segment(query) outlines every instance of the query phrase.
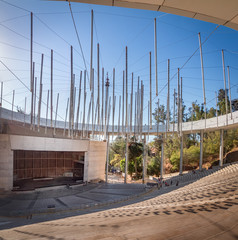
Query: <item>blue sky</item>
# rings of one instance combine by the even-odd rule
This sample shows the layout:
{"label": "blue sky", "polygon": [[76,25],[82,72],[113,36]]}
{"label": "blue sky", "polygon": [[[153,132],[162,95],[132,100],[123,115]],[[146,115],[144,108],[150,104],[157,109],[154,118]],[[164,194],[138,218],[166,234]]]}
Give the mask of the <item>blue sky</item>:
{"label": "blue sky", "polygon": [[[71,3],[88,70],[90,59],[90,39],[91,9],[94,9],[94,58],[93,67],[97,68],[96,48],[98,42],[100,46],[100,66],[105,68],[105,73],[107,72],[112,83],[112,70],[116,68],[116,93],[117,97],[116,110],[118,106],[119,95],[122,95],[122,72],[125,68],[125,47],[128,46],[128,65],[129,93],[131,82],[131,73],[134,72],[134,85],[139,75],[145,86],[145,96],[144,103],[148,103],[149,95],[149,52],[152,52],[153,109],[156,101],[155,92],[154,45],[154,18],[157,17],[158,51],[158,64],[159,96],[161,104],[166,104],[167,88],[167,60],[170,59],[171,65],[171,110],[173,101],[172,97],[173,89],[177,87],[177,68],[183,66],[198,47],[198,32],[201,32],[202,42],[208,37],[217,25],[183,17],[159,12],[75,3]],[[30,52],[30,14],[21,8],[34,12],[34,50],[33,59],[36,63],[36,74],[39,82],[41,52],[45,55],[43,79],[43,101],[46,102],[47,92],[50,86],[50,49],[54,49],[54,103],[55,105],[57,93],[60,93],[59,114],[59,119],[64,119],[67,99],[69,95],[70,79],[70,45],[74,46],[74,72],[76,76],[76,85],[78,90],[80,72],[84,67],[72,20],[67,2],[28,0],[10,0],[6,2],[20,7],[20,9],[0,1],[0,58],[28,87],[30,80],[29,66]],[[215,92],[224,87],[222,67],[221,49],[225,49],[225,64],[230,66],[231,86],[231,94],[233,99],[238,97],[238,44],[238,34],[235,30],[220,26],[209,38],[203,46],[205,83],[207,103],[208,108],[215,106]],[[202,82],[199,51],[198,51],[185,66],[180,73],[183,78],[183,98],[185,103],[189,108],[193,101],[203,102]],[[0,81],[4,82],[3,106],[11,109],[12,93],[14,88],[16,92],[15,105],[24,108],[24,100],[27,96],[28,106],[27,112],[30,113],[30,92],[0,63]],[[45,116],[45,107],[43,103],[41,115]],[[144,114],[147,124],[147,107]],[[112,93],[112,86],[109,91]]]}

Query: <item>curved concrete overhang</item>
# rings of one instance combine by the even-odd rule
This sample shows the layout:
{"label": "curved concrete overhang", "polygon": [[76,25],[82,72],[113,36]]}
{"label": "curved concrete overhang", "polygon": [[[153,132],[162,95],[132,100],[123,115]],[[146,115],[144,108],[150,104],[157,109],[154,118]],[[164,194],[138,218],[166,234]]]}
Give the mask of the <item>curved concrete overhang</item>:
{"label": "curved concrete overhang", "polygon": [[[8,134],[18,135],[39,136],[46,136],[45,133],[46,119],[42,118],[40,120],[41,131],[33,131],[29,129],[30,123],[30,115],[25,115],[19,112],[13,112],[10,110],[2,108],[0,111],[0,124],[1,120],[5,129],[4,131]],[[223,115],[216,117],[196,121],[184,122],[180,125],[179,130],[184,134],[197,133],[203,131],[207,132],[221,130],[233,129],[238,128],[238,111],[236,111],[231,114]],[[143,125],[141,134],[146,134],[155,135],[160,134],[178,132],[178,124],[169,123],[168,127],[164,124],[156,125],[152,125],[152,128],[148,128],[148,125]],[[57,135],[52,137],[67,138],[67,136],[64,136],[63,133],[65,126],[65,121],[55,121],[55,127],[57,130]],[[112,133],[117,134],[118,130],[122,129],[122,126],[114,126],[114,132],[112,125],[108,125],[108,132],[111,136]],[[85,124],[85,132],[92,133],[92,124]],[[100,127],[95,127],[94,134],[102,134]],[[79,131],[82,131],[83,128],[81,122],[79,125]],[[48,127],[48,131],[53,131],[53,128]],[[132,126],[132,133],[134,133],[134,126]],[[66,124],[66,130],[68,127],[68,121]],[[28,126],[23,127],[24,123]],[[50,132],[50,138],[52,135]],[[49,126],[49,120],[48,123]]]}
{"label": "curved concrete overhang", "polygon": [[159,11],[163,12],[182,16],[196,19],[217,24],[221,25],[238,30],[238,0],[52,0],[55,1],[67,1],[84,3],[91,4],[111,6],[140,9]]}

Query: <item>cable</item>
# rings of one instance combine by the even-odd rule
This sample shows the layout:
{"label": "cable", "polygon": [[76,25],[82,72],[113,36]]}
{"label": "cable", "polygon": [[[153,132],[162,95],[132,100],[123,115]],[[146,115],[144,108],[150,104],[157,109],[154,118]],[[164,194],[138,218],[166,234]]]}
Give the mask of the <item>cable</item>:
{"label": "cable", "polygon": [[19,76],[15,75],[15,73],[5,64],[3,63],[5,62],[2,62],[1,58],[0,61],[2,64],[3,66],[4,64],[5,68],[7,68],[8,71],[18,80],[30,91],[31,91],[29,87],[19,78],[17,77]]}
{"label": "cable", "polygon": [[73,23],[77,37],[80,48],[82,55],[85,67],[86,73],[88,80],[88,85],[89,83],[89,78],[87,68],[85,59],[81,43],[79,37],[75,22],[73,14],[71,7],[71,5],[70,0],[69,1],[69,7]]}
{"label": "cable", "polygon": [[[96,32],[96,38],[97,38],[99,44],[100,41],[99,41],[98,33],[97,33],[96,21],[95,21],[95,14],[94,15],[93,21],[94,21],[95,31]],[[104,66],[104,64],[103,64],[103,59],[102,59],[101,50],[99,51],[100,58],[102,63],[102,66]],[[101,49],[101,48],[100,49]]]}
{"label": "cable", "polygon": [[6,0],[0,0],[2,2],[9,5],[22,10],[27,12],[29,13],[32,12],[26,9],[13,4],[5,1]]}
{"label": "cable", "polygon": [[[2,63],[7,69],[16,79],[22,83],[25,88],[31,92],[30,88],[14,73],[7,65],[3,63],[1,59],[0,58],[0,63]],[[57,114],[63,121],[65,119],[62,117],[58,114]],[[43,101],[41,102],[45,105],[48,105]],[[38,99],[40,98],[36,95],[36,96]]]}
{"label": "cable", "polygon": [[12,18],[7,19],[0,22],[1,23],[2,23],[14,20],[28,16],[28,14],[24,14],[26,15],[19,16]]}
{"label": "cable", "polygon": [[67,44],[70,46],[72,45],[62,37],[56,32],[51,28],[50,29],[49,25],[47,25],[44,21],[43,23],[43,19],[42,21],[38,16],[34,14],[34,15],[42,24],[56,35]]}

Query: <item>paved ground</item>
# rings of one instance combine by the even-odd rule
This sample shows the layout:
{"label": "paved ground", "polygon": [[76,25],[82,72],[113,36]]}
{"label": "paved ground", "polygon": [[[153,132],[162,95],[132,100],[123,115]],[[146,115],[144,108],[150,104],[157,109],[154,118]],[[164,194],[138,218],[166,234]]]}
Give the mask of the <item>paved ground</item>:
{"label": "paved ground", "polygon": [[[157,239],[227,239],[238,239],[238,164],[233,164],[218,171],[201,173],[199,179],[199,174],[182,176],[177,176],[173,179],[180,179],[179,187],[172,183],[172,186],[152,189],[146,193],[142,191],[141,185],[125,185],[121,184],[94,186],[90,189],[81,193],[95,197],[99,201],[88,207],[71,211],[67,209],[56,214],[39,214],[33,215],[32,219],[2,217],[0,223],[0,239],[55,239],[59,240],[78,239]],[[130,200],[126,195],[122,201],[109,202],[109,198],[105,197],[110,191],[110,198],[116,196],[131,193],[136,190],[138,195],[132,194]],[[64,196],[51,196],[55,199],[59,199],[68,205],[69,194]],[[27,206],[40,206],[40,193],[33,205],[33,198]],[[101,204],[102,199],[105,199],[105,204]]]}

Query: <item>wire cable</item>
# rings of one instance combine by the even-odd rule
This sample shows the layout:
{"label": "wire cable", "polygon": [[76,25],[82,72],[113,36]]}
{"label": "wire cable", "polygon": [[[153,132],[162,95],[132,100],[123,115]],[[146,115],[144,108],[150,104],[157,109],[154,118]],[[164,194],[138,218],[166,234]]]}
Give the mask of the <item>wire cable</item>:
{"label": "wire cable", "polygon": [[83,51],[79,36],[76,25],[73,14],[71,6],[71,4],[70,0],[69,1],[69,7],[73,23],[77,37],[77,38],[80,48],[82,56],[86,71],[87,78],[88,80],[88,85],[89,83],[89,78],[87,68],[86,62]]}

